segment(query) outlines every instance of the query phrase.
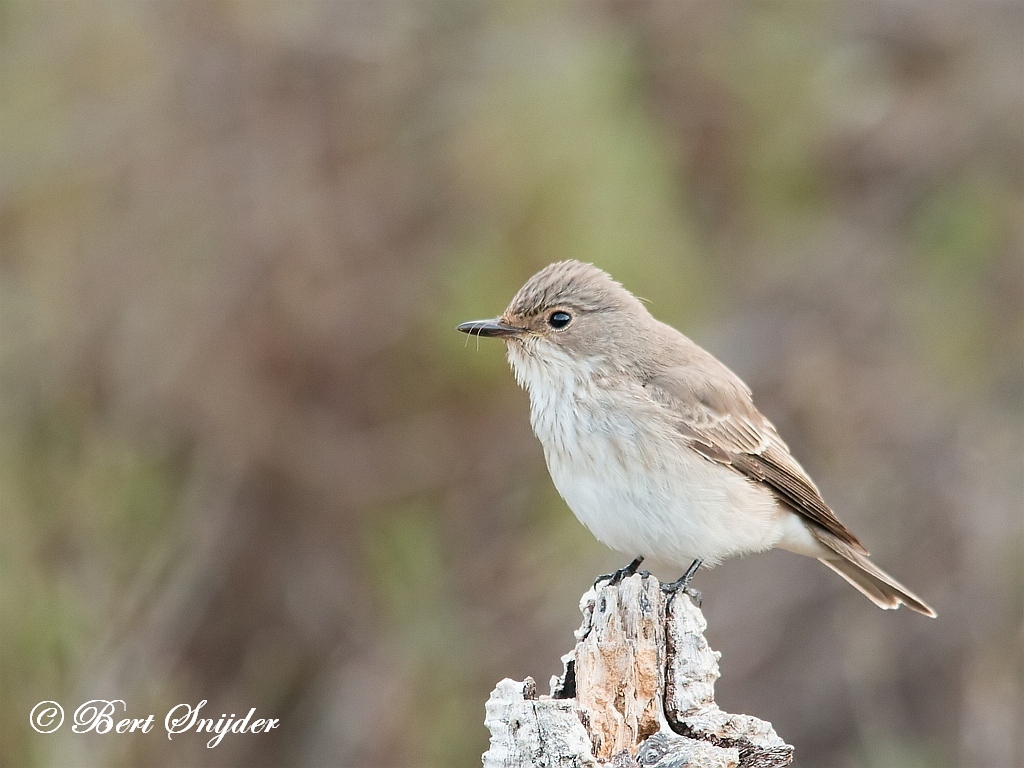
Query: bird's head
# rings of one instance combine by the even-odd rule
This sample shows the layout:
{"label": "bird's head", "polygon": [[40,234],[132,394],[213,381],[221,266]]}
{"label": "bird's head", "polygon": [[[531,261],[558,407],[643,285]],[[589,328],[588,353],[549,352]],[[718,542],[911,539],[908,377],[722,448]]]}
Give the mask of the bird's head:
{"label": "bird's head", "polygon": [[624,350],[642,348],[643,324],[652,320],[639,300],[606,273],[591,264],[571,260],[551,264],[534,275],[522,286],[500,318],[463,323],[456,329],[475,336],[499,338],[505,341],[510,361],[520,382],[530,388],[539,380],[578,378],[596,370],[625,370],[632,355],[624,354]]}

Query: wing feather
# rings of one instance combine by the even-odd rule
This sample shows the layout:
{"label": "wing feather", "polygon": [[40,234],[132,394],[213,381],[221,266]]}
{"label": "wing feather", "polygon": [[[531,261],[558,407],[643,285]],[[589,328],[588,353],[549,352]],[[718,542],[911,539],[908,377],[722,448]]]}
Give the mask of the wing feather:
{"label": "wing feather", "polygon": [[861,554],[868,555],[867,551],[855,536],[839,520],[823,499],[815,484],[791,454],[788,447],[768,420],[754,406],[750,392],[734,374],[723,367],[709,375],[696,373],[691,366],[669,369],[649,379],[645,386],[652,398],[679,416],[678,431],[692,448],[710,460],[729,467],[756,482],[764,484],[785,504]]}

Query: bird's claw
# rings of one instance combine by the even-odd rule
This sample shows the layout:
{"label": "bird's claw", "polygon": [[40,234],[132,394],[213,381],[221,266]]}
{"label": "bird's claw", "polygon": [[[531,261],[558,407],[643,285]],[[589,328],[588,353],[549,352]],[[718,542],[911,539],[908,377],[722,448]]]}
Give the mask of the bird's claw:
{"label": "bird's claw", "polygon": [[[644,559],[642,555],[637,557],[625,567],[618,569],[611,574],[607,574],[597,577],[593,584],[593,588],[597,589],[599,584],[604,581],[608,581],[607,586],[617,586],[622,580],[635,574]],[[649,575],[649,572],[643,571],[641,575]]]}
{"label": "bird's claw", "polygon": [[661,589],[669,601],[680,591],[689,596],[699,608],[702,603],[702,596],[700,592],[689,587],[689,583],[699,568],[702,563],[702,559],[696,559],[682,576],[674,582],[667,584],[662,584]]}
{"label": "bird's claw", "polygon": [[671,601],[677,594],[681,592],[691,598],[692,601],[698,608],[702,606],[702,596],[701,592],[688,586],[677,586],[677,581],[669,584],[661,584],[661,592],[666,596],[668,601]]}

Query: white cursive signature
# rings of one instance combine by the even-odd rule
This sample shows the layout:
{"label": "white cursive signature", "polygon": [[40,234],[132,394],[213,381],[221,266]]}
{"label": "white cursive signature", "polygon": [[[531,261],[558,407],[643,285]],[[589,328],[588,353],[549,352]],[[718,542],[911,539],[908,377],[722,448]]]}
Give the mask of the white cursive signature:
{"label": "white cursive signature", "polygon": [[170,740],[173,735],[193,730],[197,733],[214,733],[207,743],[208,748],[216,747],[227,733],[265,733],[279,726],[280,721],[276,719],[261,719],[251,720],[256,711],[253,707],[244,718],[236,719],[235,714],[227,715],[223,714],[216,721],[212,718],[199,718],[200,709],[208,703],[204,699],[193,708],[188,704],[180,704],[170,710],[165,718],[165,729]]}

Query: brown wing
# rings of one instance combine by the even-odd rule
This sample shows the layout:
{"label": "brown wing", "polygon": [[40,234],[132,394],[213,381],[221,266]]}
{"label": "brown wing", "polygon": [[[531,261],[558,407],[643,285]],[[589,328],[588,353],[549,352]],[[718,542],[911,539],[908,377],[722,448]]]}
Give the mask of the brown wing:
{"label": "brown wing", "polygon": [[814,483],[790,453],[789,449],[768,420],[754,407],[749,390],[727,368],[713,369],[710,375],[697,374],[689,366],[670,369],[649,379],[645,386],[652,398],[680,415],[677,429],[691,447],[710,460],[727,466],[755,481],[764,484],[781,500],[794,510],[825,529],[860,553],[867,555],[867,551],[857,539],[838,519],[823,499]]}

